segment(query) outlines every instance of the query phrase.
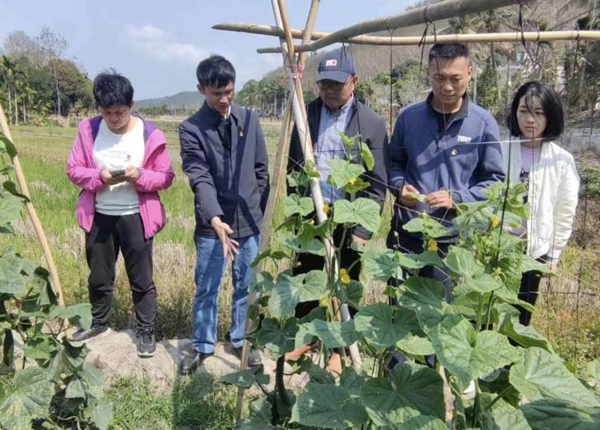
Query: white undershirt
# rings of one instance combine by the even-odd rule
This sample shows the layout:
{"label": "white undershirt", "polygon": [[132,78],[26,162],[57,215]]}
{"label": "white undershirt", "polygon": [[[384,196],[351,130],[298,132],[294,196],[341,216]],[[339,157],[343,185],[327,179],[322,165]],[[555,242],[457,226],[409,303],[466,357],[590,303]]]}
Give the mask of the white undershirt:
{"label": "white undershirt", "polygon": [[[94,143],[93,155],[95,164],[99,168],[108,168],[109,170],[124,169],[130,166],[141,167],[143,161],[145,145],[143,133],[143,122],[135,116],[130,119],[136,122],[133,129],[123,134],[116,134],[111,131],[103,119],[100,124],[99,131]],[[107,186],[97,193],[95,207],[96,211],[103,214],[116,216],[133,214],[139,212],[139,199],[138,194],[133,185],[127,182],[123,182],[112,186]]]}

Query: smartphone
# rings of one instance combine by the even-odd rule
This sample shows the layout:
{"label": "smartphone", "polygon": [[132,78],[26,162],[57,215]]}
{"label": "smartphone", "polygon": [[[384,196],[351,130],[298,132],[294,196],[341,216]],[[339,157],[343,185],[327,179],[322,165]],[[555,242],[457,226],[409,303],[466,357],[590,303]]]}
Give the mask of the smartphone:
{"label": "smartphone", "polygon": [[109,170],[109,174],[110,173],[112,177],[116,177],[121,176],[125,174],[125,169],[118,169],[116,170]]}

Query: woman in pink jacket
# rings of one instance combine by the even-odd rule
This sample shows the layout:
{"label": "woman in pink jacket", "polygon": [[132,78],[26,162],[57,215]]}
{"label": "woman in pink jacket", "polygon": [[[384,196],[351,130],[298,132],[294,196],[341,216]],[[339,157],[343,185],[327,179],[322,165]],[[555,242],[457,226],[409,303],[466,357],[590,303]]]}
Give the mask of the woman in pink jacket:
{"label": "woman in pink jacket", "polygon": [[72,182],[82,188],[77,207],[77,216],[80,227],[85,230],[86,258],[90,271],[88,285],[92,314],[92,325],[90,329],[80,329],[71,336],[74,341],[82,341],[107,331],[115,278],[115,264],[120,250],[123,256],[137,318],[137,352],[140,357],[152,357],[155,352],[156,289],[153,280],[152,245],[154,236],[165,226],[166,217],[157,192],[170,186],[174,176],[164,134],[152,124],[132,115],[133,88],[128,78],[114,73],[102,73],[95,78],[93,89],[95,101],[101,115],[81,122],[67,164],[67,175]]}

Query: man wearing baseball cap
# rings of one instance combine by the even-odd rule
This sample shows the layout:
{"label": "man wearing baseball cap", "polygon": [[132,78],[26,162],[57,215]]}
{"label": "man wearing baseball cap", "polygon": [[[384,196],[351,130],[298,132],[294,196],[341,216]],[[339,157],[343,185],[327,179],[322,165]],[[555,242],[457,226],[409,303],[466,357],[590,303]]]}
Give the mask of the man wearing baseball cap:
{"label": "man wearing baseball cap", "polygon": [[[355,87],[358,81],[354,61],[345,49],[338,49],[324,54],[318,65],[316,80],[319,92],[319,97],[307,105],[307,119],[317,170],[320,175],[320,185],[325,203],[332,207],[334,202],[343,198],[351,199],[361,197],[375,200],[383,208],[386,192],[388,149],[388,137],[384,120],[355,97]],[[335,159],[347,159],[355,155],[355,160],[359,160],[362,145],[367,145],[373,155],[375,162],[373,169],[363,174],[360,178],[369,183],[369,187],[359,192],[354,196],[344,195],[344,191],[327,182],[330,172],[328,161]],[[351,279],[358,280],[360,272],[360,254],[350,247],[353,243],[364,245],[371,237],[371,233],[358,225],[345,235],[341,224],[333,233],[334,245],[342,250],[341,255],[340,268],[348,270]],[[304,170],[304,156],[297,129],[294,127],[289,152],[288,173]],[[324,257],[308,253],[299,253],[297,257],[298,263],[293,270],[295,275],[315,270],[322,270],[324,265]],[[296,309],[296,318],[302,318],[318,305],[318,301],[299,303]],[[332,357],[327,368],[334,373],[341,373],[341,359],[337,351],[332,351]],[[348,149],[341,140],[341,133],[356,139],[354,148]],[[307,346],[286,355],[287,360],[294,360],[309,349]],[[288,190],[304,196],[310,195],[310,189],[299,189]]]}

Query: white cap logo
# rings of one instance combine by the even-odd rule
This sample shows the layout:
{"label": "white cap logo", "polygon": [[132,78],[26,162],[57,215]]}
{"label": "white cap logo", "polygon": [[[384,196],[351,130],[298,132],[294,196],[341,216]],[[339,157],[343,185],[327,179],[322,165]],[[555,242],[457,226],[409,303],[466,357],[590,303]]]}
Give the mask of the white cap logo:
{"label": "white cap logo", "polygon": [[325,62],[325,67],[333,67],[337,66],[337,60],[335,59],[330,59]]}

